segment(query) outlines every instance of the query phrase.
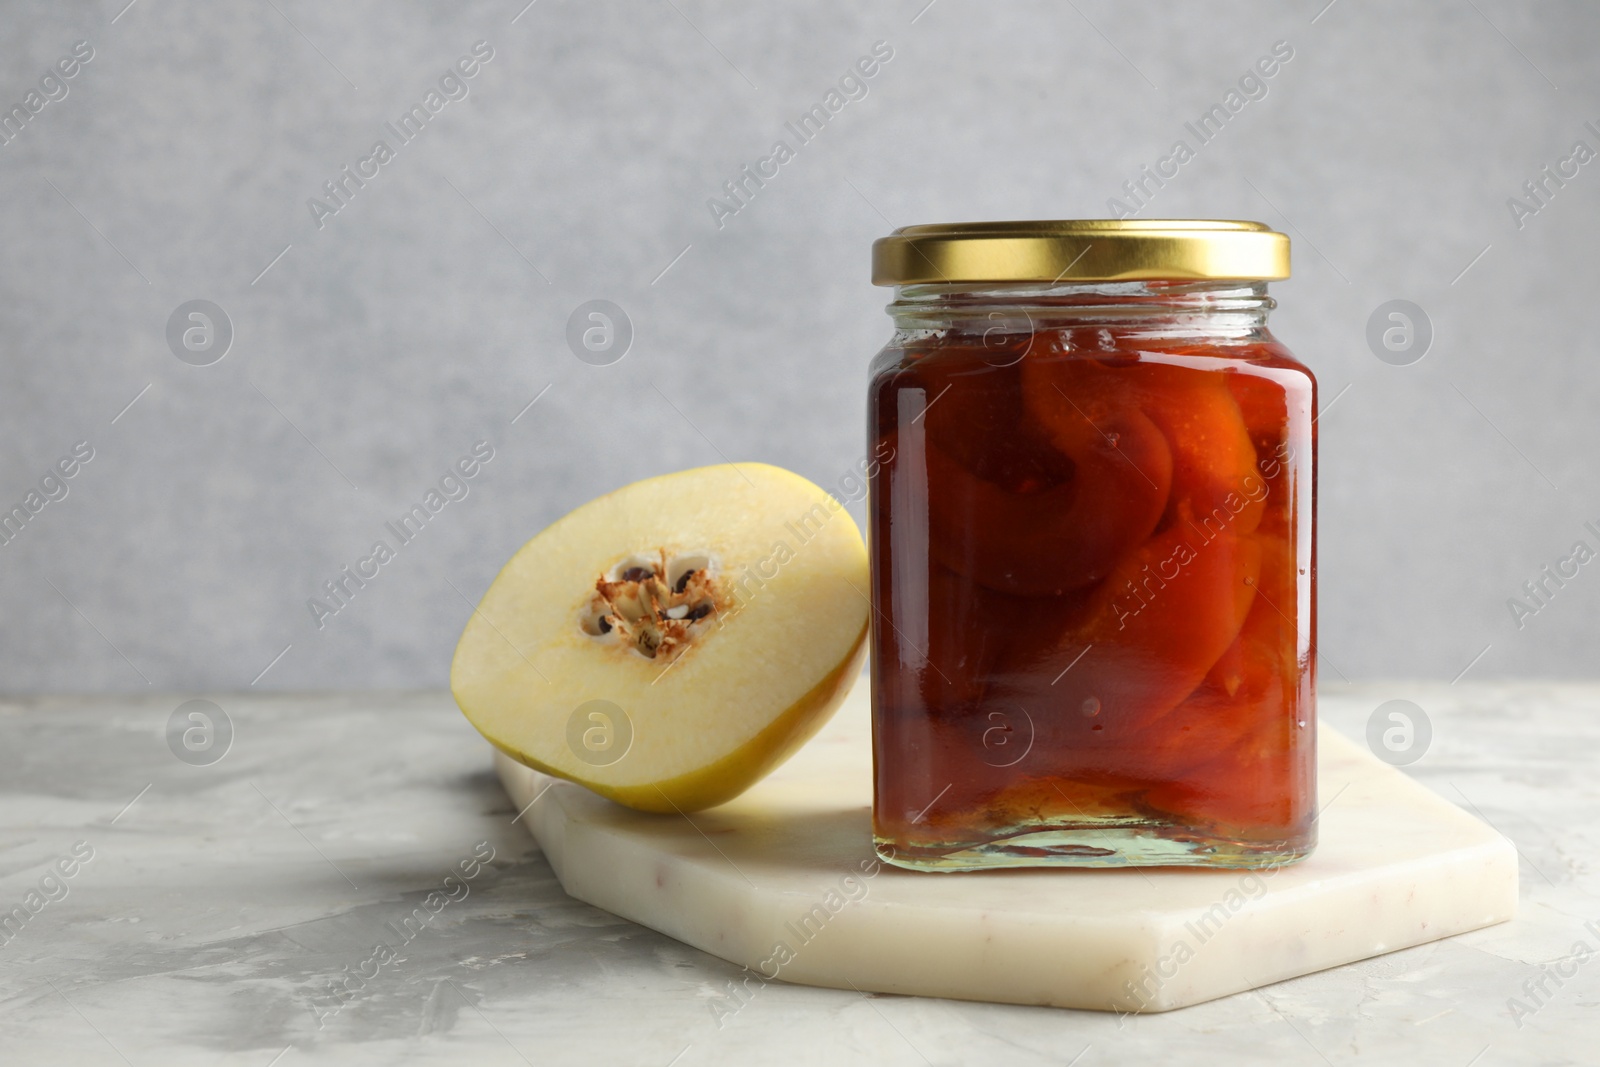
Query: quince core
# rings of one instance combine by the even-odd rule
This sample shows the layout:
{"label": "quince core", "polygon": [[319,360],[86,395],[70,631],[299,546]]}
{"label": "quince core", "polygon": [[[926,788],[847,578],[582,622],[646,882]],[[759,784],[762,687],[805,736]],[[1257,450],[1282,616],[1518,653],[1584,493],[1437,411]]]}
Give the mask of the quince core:
{"label": "quince core", "polygon": [[469,721],[504,754],[536,770],[574,781],[631,808],[665,812],[698,810],[735,797],[790,756],[825,723],[850,689],[864,659],[869,619],[867,555],[858,528],[842,505],[808,480],[775,466],[744,463],[700,468],[639,481],[579,507],[528,541],[504,567],[467,623],[451,667],[452,694]]}

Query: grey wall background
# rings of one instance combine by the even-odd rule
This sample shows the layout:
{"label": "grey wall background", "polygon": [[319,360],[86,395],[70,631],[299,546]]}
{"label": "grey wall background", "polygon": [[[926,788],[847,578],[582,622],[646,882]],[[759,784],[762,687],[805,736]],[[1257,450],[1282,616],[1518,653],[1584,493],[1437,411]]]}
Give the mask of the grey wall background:
{"label": "grey wall background", "polygon": [[[1156,160],[1279,39],[1295,56],[1142,213],[1263,219],[1294,237],[1296,277],[1279,286],[1274,327],[1323,382],[1321,636],[1325,678],[1594,675],[1600,564],[1587,566],[1519,631],[1506,602],[1600,520],[1593,414],[1600,392],[1595,319],[1600,161],[1586,165],[1519,229],[1506,201],[1580,139],[1600,151],[1600,13],[1583,3],[1297,4],[786,4],[736,10],[706,3],[355,3],[106,1],[9,4],[0,44],[0,102],[18,102],[79,39],[95,56],[0,152],[0,375],[0,500],[9,508],[81,440],[95,456],[0,554],[0,687],[13,690],[441,685],[470,604],[520,543],[572,506],[636,478],[727,458],[773,461],[833,486],[861,455],[865,364],[887,335],[886,292],[867,283],[868,243],[894,225],[966,219],[1103,216],[1122,182]],[[496,453],[472,486],[319,631],[305,601],[361,555],[479,439]],[[705,204],[881,39],[895,51],[869,88],[719,230]],[[573,308],[598,297],[621,304],[637,332],[627,357],[605,368],[577,360],[564,339]],[[1408,367],[1381,363],[1364,338],[1374,308],[1403,297],[1425,308],[1436,335],[1426,358]],[[203,368],[176,359],[164,336],[169,315],[192,298],[221,305],[235,329],[226,358]],[[481,39],[495,55],[413,143],[402,145],[385,130]],[[319,230],[306,202],[382,138],[396,156]]]}

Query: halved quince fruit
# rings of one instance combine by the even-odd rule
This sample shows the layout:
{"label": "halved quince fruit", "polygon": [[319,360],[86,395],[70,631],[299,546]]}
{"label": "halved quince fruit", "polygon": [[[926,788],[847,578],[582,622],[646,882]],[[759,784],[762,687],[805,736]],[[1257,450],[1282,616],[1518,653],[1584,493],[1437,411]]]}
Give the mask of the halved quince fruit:
{"label": "halved quince fruit", "polygon": [[474,726],[501,751],[536,770],[571,780],[632,808],[662,812],[698,810],[731,799],[772,770],[815,733],[841,702],[860,670],[869,620],[867,557],[859,530],[843,506],[805,478],[773,466],[741,463],[695,469],[634,483],[576,509],[525,543],[492,583],[464,630],[454,657],[450,682],[457,703]]}

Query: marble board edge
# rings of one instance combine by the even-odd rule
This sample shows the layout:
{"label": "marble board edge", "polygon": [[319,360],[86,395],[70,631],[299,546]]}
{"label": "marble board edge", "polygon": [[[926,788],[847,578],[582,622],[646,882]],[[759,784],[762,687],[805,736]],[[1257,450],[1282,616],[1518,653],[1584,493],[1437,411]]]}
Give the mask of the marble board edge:
{"label": "marble board edge", "polygon": [[[1411,891],[1400,902],[1371,895],[1359,879],[1324,887],[1323,911],[1334,905],[1351,920],[1343,926],[1326,921],[1285,935],[1271,928],[1271,906],[1231,913],[1206,952],[1194,951],[1196,912],[1179,909],[1140,930],[1136,949],[1120,951],[1115,943],[1093,944],[1092,926],[1031,931],[1032,940],[1078,960],[1079,970],[1007,966],[1005,956],[1023,951],[1015,928],[996,947],[946,929],[942,941],[922,936],[929,909],[879,900],[844,909],[829,919],[828,938],[799,940],[810,928],[799,929],[772,904],[805,896],[781,889],[744,892],[729,875],[690,870],[695,907],[665,907],[661,864],[656,864],[655,885],[637,884],[639,836],[607,824],[609,815],[631,816],[577,785],[544,776],[495,752],[495,768],[519,812],[548,794],[551,802],[523,816],[568,894],[770,978],[813,985],[965,999],[1121,1011],[1171,1010],[1506,921],[1516,913],[1517,857],[1511,842],[1449,802],[1325,728],[1320,741],[1354,783],[1365,778],[1403,791],[1432,816],[1474,828],[1476,840],[1423,859]],[[936,977],[950,955],[965,957],[966,986]],[[1481,909],[1448,898],[1473,886]],[[1139,877],[1161,879],[1191,872],[1147,869]],[[926,958],[923,954],[933,944],[946,944],[946,960]],[[575,833],[582,862],[568,862],[571,833]],[[951,876],[895,873],[936,884]],[[779,958],[771,947],[793,941],[795,953]]]}

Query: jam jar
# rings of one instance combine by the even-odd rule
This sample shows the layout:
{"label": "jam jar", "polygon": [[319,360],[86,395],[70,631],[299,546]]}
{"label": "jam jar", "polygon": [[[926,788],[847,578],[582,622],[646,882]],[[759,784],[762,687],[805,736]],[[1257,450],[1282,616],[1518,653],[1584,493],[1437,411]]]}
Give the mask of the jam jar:
{"label": "jam jar", "polygon": [[1151,866],[1272,867],[1307,856],[1315,842],[1315,378],[1267,329],[1267,282],[1289,277],[1289,238],[1259,223],[1207,220],[1015,222],[904,227],[873,245],[873,282],[894,287],[894,336],[871,364],[868,452],[885,458],[870,483],[874,838],[881,858],[911,869]]}

